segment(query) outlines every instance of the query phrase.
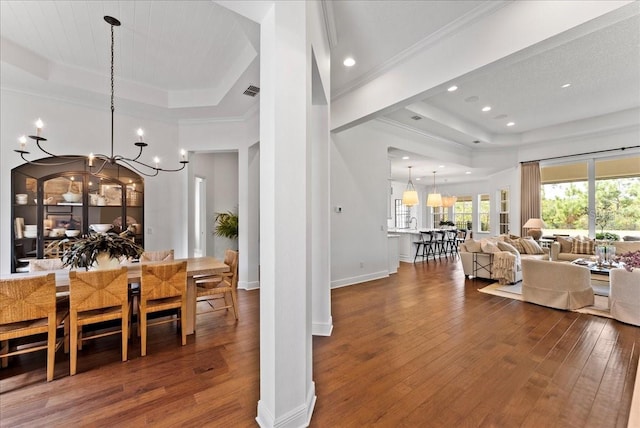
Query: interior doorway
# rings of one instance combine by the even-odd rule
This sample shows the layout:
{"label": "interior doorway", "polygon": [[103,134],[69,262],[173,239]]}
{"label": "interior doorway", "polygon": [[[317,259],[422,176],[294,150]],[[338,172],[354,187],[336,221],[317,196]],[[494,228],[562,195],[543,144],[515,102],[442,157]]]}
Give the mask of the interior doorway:
{"label": "interior doorway", "polygon": [[194,211],[195,215],[194,228],[194,257],[201,257],[206,255],[206,178],[202,177],[196,176],[194,186]]}

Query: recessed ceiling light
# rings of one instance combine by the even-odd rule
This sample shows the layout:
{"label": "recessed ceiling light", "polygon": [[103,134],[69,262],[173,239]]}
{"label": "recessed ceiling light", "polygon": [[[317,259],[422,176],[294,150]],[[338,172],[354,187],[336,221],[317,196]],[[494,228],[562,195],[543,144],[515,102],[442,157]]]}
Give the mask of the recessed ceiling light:
{"label": "recessed ceiling light", "polygon": [[571,83],[567,83],[565,84],[564,84],[560,87],[563,88],[567,88],[571,86]]}
{"label": "recessed ceiling light", "polygon": [[439,168],[445,168],[445,165],[439,165]]}
{"label": "recessed ceiling light", "polygon": [[407,160],[411,158],[408,156],[403,156],[402,158],[403,160]]}
{"label": "recessed ceiling light", "polygon": [[492,108],[490,106],[486,106],[482,108],[482,111],[485,112],[489,112]]}
{"label": "recessed ceiling light", "polygon": [[470,175],[471,173],[471,171],[466,171],[465,173],[466,175]]}
{"label": "recessed ceiling light", "polygon": [[355,61],[352,57],[348,57],[343,61],[343,65],[347,67],[351,67],[355,65],[356,62]]}
{"label": "recessed ceiling light", "polygon": [[450,86],[447,90],[447,91],[452,92],[456,91],[458,88],[457,86],[453,85],[454,86]]}
{"label": "recessed ceiling light", "polygon": [[479,97],[477,96],[472,96],[468,97],[463,101],[468,102],[475,102],[479,100]]}
{"label": "recessed ceiling light", "polygon": [[422,178],[418,177],[417,176],[416,181],[420,181],[421,179]]}
{"label": "recessed ceiling light", "polygon": [[511,127],[515,125],[515,122],[508,122],[506,125],[506,126]]}

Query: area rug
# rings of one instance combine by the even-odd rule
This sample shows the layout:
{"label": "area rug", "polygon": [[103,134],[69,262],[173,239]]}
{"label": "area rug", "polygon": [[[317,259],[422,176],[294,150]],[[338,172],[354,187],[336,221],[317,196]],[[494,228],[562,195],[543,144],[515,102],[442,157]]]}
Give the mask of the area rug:
{"label": "area rug", "polygon": [[[574,310],[575,312],[594,315],[608,318],[612,318],[609,311],[608,300],[608,287],[606,287],[594,285],[594,305]],[[501,285],[498,283],[494,283],[477,291],[497,296],[514,299],[515,300],[524,301],[522,297],[522,286],[520,282],[513,285]]]}

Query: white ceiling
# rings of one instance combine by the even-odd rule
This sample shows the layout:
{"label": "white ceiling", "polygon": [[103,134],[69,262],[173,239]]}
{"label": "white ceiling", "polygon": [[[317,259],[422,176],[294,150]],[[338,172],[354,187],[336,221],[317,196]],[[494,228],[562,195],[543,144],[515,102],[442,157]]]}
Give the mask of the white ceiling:
{"label": "white ceiling", "polygon": [[[110,30],[102,16],[111,14],[123,23],[115,29],[116,108],[137,108],[172,119],[218,119],[246,117],[258,108],[259,95],[253,99],[241,93],[250,85],[259,86],[259,25],[211,1],[0,1],[1,87],[42,93],[61,98],[76,98],[108,107]],[[478,70],[450,81],[460,87],[456,92],[446,92],[447,84],[413,96],[412,100],[377,119],[469,150],[487,150],[535,143],[539,132],[552,126],[640,108],[640,1],[607,16]],[[495,0],[457,1],[322,1],[331,47],[331,91],[333,99],[344,96],[405,60],[411,54],[457,32],[512,2]],[[409,162],[427,172],[437,167],[441,176],[453,181],[463,179],[466,167],[416,155],[404,162],[400,153],[392,152],[392,175],[399,180],[406,179]],[[347,69],[341,63],[348,54],[356,59],[356,66]],[[473,170],[473,174],[489,174],[492,170]],[[479,110],[485,105],[493,106],[487,114]],[[515,121],[515,127],[506,127],[506,121]],[[571,83],[570,88],[560,89],[563,83]],[[476,102],[464,101],[470,97],[478,97]]]}

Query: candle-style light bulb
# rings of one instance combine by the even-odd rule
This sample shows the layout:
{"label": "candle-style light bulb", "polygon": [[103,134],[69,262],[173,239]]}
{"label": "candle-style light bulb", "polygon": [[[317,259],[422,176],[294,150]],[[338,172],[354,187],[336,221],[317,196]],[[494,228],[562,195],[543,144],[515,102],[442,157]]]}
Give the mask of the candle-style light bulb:
{"label": "candle-style light bulb", "polygon": [[144,132],[142,128],[140,128],[137,130],[138,140],[139,142],[143,142],[143,140]]}
{"label": "candle-style light bulb", "polygon": [[19,138],[20,150],[24,151],[26,148],[27,140],[25,135],[23,135]]}
{"label": "candle-style light bulb", "polygon": [[155,166],[157,169],[160,161],[161,160],[157,157],[158,156],[154,157],[154,160],[153,158],[155,165]]}
{"label": "candle-style light bulb", "polygon": [[89,166],[92,167],[93,167],[93,162],[95,157],[93,153],[90,153],[88,158]]}
{"label": "candle-style light bulb", "polygon": [[36,124],[36,136],[40,137],[41,136],[41,132],[43,127],[43,123],[41,119],[40,118],[36,121],[35,126]]}
{"label": "candle-style light bulb", "polygon": [[180,153],[181,155],[181,159],[184,161],[186,158],[186,152],[183,148]]}

